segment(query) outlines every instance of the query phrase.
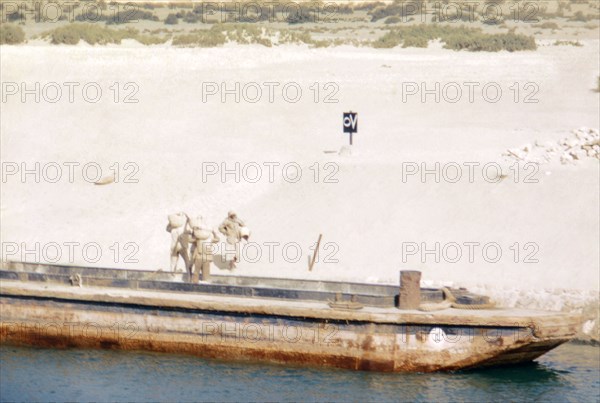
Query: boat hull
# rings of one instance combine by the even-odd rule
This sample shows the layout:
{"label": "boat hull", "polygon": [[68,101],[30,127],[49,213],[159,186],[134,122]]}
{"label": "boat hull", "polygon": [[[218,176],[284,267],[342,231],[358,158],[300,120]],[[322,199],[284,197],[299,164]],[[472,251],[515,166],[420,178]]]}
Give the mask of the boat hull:
{"label": "boat hull", "polygon": [[207,358],[301,365],[337,367],[347,369],[398,372],[429,372],[521,363],[532,360],[569,339],[569,325],[574,334],[574,323],[553,321],[557,329],[547,328],[545,332],[527,319],[512,326],[487,324],[483,325],[463,325],[415,323],[377,323],[360,320],[347,320],[202,309],[141,303],[134,296],[129,303],[72,298],[35,296],[31,295],[1,295],[0,300],[1,343],[66,348],[74,347],[137,350],[190,354]]}

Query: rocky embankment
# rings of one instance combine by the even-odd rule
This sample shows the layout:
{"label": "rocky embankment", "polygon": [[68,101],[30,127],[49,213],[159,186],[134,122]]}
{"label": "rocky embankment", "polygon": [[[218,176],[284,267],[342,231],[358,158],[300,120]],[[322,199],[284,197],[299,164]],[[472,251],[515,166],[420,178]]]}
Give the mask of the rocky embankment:
{"label": "rocky embankment", "polygon": [[570,135],[558,141],[541,142],[537,141],[532,144],[525,144],[519,147],[508,149],[503,155],[509,159],[518,161],[538,163],[543,164],[558,160],[562,165],[571,164],[575,164],[588,158],[600,159],[600,138],[598,130],[583,127],[572,131]]}
{"label": "rocky embankment", "polygon": [[[532,291],[514,290],[495,290],[491,288],[482,290],[482,292],[493,297],[500,306],[533,309],[540,309],[573,313],[582,315],[582,324],[577,341],[596,345],[600,345],[600,299],[598,293],[590,291],[558,290],[536,290]],[[519,147],[509,149],[503,154],[508,160],[543,164],[558,162],[563,165],[576,165],[590,159],[600,160],[600,136],[598,130],[583,127],[574,130],[567,136],[558,141],[540,142],[536,141],[532,144],[525,144]]]}

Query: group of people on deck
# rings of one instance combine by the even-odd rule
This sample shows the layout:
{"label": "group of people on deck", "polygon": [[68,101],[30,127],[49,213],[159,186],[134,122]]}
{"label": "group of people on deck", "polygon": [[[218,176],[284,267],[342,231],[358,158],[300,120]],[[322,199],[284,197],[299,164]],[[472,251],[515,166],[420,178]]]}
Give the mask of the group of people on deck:
{"label": "group of people on deck", "polygon": [[[203,217],[199,216],[191,219],[187,214],[181,212],[168,216],[169,222],[166,229],[171,235],[170,257],[171,261],[171,271],[176,272],[179,257],[182,258],[191,281],[196,283],[200,280],[207,282],[210,278],[210,268],[216,247],[220,240],[219,236],[216,231],[208,226]],[[241,240],[248,240],[250,234],[248,229],[234,211],[229,211],[227,216],[218,228],[219,232],[225,236],[227,244],[232,245],[235,251],[233,258],[228,260],[228,254],[224,255],[224,261],[228,263],[230,269],[234,269],[238,260],[238,245]]]}

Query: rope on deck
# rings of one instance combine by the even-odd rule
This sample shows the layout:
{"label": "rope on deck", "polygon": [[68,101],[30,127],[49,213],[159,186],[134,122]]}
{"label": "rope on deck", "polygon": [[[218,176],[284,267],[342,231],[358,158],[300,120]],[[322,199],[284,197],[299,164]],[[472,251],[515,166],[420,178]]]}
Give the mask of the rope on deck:
{"label": "rope on deck", "polygon": [[492,302],[485,304],[461,304],[456,302],[456,297],[452,293],[448,287],[442,287],[441,289],[444,295],[444,300],[439,303],[431,303],[421,304],[418,310],[428,312],[442,310],[450,308],[458,309],[477,310],[489,309],[493,308],[497,305]]}

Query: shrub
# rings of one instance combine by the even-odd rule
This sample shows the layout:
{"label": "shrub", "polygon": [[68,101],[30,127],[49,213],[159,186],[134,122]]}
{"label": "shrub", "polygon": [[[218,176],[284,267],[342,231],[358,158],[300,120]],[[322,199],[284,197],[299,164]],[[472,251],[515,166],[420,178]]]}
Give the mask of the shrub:
{"label": "shrub", "polygon": [[200,16],[197,14],[193,12],[189,12],[189,10],[183,17],[183,21],[187,23],[198,23],[200,20]]}
{"label": "shrub", "polygon": [[356,4],[353,8],[356,11],[371,11],[378,7],[381,7],[386,5],[382,2],[370,2],[366,3]]}
{"label": "shrub", "polygon": [[352,7],[346,4],[347,5],[342,5],[338,4],[337,6],[337,10],[335,10],[335,12],[340,14],[344,14],[348,15],[349,14],[353,14],[353,10],[354,11]]}
{"label": "shrub", "polygon": [[455,23],[459,21],[471,23],[479,20],[480,19],[479,15],[470,13],[466,11],[461,11],[460,14],[453,13],[451,14],[446,14],[440,11],[434,11],[432,17],[432,22],[446,22]]}
{"label": "shrub", "polygon": [[179,23],[178,18],[176,14],[171,13],[171,14],[168,15],[164,21],[165,24],[170,25],[174,25]]}
{"label": "shrub", "polygon": [[[140,20],[159,21],[158,17],[151,12],[138,9],[131,11],[108,12],[99,13],[98,17],[89,15],[86,13],[76,15],[75,20],[79,22],[91,22],[93,23],[103,21],[108,25],[115,24],[124,24]],[[90,18],[94,18],[93,22]]]}
{"label": "shrub", "polygon": [[580,22],[584,22],[593,21],[598,19],[598,16],[592,15],[593,14],[584,15],[582,11],[577,11],[572,17],[567,20],[569,21]]}
{"label": "shrub", "polygon": [[510,52],[528,50],[533,50],[537,49],[534,37],[528,36],[511,32],[503,34],[487,34],[476,32],[469,35],[452,34],[442,39],[445,43],[444,47],[450,49],[457,50],[480,51],[497,52],[495,51],[506,50]]}
{"label": "shrub", "polygon": [[161,37],[150,35],[146,35],[138,34],[132,37],[132,39],[134,39],[144,45],[152,45],[165,43],[169,38],[169,36],[165,37]]}
{"label": "shrub", "polygon": [[[314,40],[312,43],[312,47],[317,48],[323,48],[328,47],[333,43],[329,40],[325,39],[326,40]],[[343,41],[341,40],[334,44],[337,46],[343,44]]]}
{"label": "shrub", "polygon": [[120,44],[123,39],[134,39],[145,45],[157,44],[166,42],[169,37],[162,37],[140,34],[138,30],[131,28],[116,30],[103,26],[92,24],[73,23],[68,25],[63,26],[42,34],[42,37],[50,38],[53,44],[64,44],[75,45],[81,40],[93,45],[98,44],[107,44],[109,43]]}
{"label": "shrub", "polygon": [[50,37],[52,44],[64,44],[75,45],[81,40],[93,45],[95,44],[120,43],[122,39],[127,35],[125,30],[116,31],[102,26],[91,24],[75,23],[59,27],[41,36]]}
{"label": "shrub", "polygon": [[64,27],[58,28],[50,34],[51,42],[54,44],[62,44],[75,45],[79,43],[81,36],[79,32],[72,27],[66,26]]}
{"label": "shrub", "polygon": [[560,28],[558,24],[554,22],[545,22],[541,24],[534,24],[533,27],[537,27],[543,29],[549,29],[556,30],[560,30]]}
{"label": "shrub", "polygon": [[223,44],[227,41],[225,35],[212,27],[210,30],[198,30],[193,32],[193,33],[175,36],[173,39],[172,44],[176,46],[189,47],[199,46],[200,47],[215,47]]}
{"label": "shrub", "polygon": [[429,40],[427,38],[416,36],[409,36],[404,39],[404,41],[402,45],[403,48],[413,47],[426,48],[428,47]]}
{"label": "shrub", "polygon": [[106,20],[106,24],[125,24],[134,21],[140,20],[159,21],[159,18],[151,12],[137,9],[134,11],[120,11],[111,16],[112,13],[107,13]]}
{"label": "shrub", "polygon": [[289,5],[284,4],[276,6],[277,12],[283,14],[288,13],[287,22],[290,24],[298,24],[318,21],[316,16],[319,11],[318,9],[314,7],[314,3],[296,3],[298,8],[294,7],[286,8]]}
{"label": "shrub", "polygon": [[25,34],[22,28],[18,26],[11,24],[4,23],[0,25],[0,44],[17,44],[25,42]]}
{"label": "shrub", "polygon": [[303,32],[299,33],[288,30],[280,30],[279,33],[279,43],[282,44],[288,43],[291,44],[299,44],[303,43],[308,44],[313,44],[314,42],[309,32]]}
{"label": "shrub", "polygon": [[11,13],[7,13],[5,19],[9,22],[22,22],[26,21],[26,17],[23,13],[19,12],[13,12]]}
{"label": "shrub", "polygon": [[149,9],[161,8],[164,7],[164,4],[160,3],[143,3],[142,6],[142,8]]}
{"label": "shrub", "polygon": [[401,18],[397,16],[393,16],[386,18],[387,19],[383,22],[386,24],[393,24],[401,22]]}
{"label": "shrub", "polygon": [[553,45],[556,46],[570,46],[581,47],[584,45],[577,41],[566,41],[556,40]]}
{"label": "shrub", "polygon": [[259,44],[268,47],[273,46],[272,37],[276,37],[276,43],[280,44],[289,43],[304,43],[318,47],[329,46],[330,41],[314,41],[311,37],[309,32],[302,32],[298,29],[293,31],[285,29],[274,31],[253,24],[233,23],[225,23],[223,24],[216,24],[207,30],[198,29],[186,34],[179,35],[173,38],[173,45],[187,47],[213,47],[221,45],[229,41],[241,44]]}
{"label": "shrub", "polygon": [[180,9],[184,8],[188,9],[192,9],[194,8],[194,4],[191,2],[174,2],[168,4],[169,9]]}
{"label": "shrub", "polygon": [[398,17],[403,16],[403,12],[404,8],[401,4],[393,3],[388,5],[376,8],[368,12],[369,15],[371,15],[371,22],[375,22],[381,19],[388,17],[394,16]]}
{"label": "shrub", "polygon": [[506,23],[505,18],[503,17],[498,16],[494,18],[489,17],[489,18],[484,15],[481,15],[481,22],[486,25],[495,26],[499,26]]}
{"label": "shrub", "polygon": [[400,45],[404,47],[414,46],[419,47],[427,47],[428,41],[433,39],[440,38],[447,34],[448,31],[455,29],[447,26],[435,25],[430,25],[420,24],[422,25],[398,27],[393,28],[381,37],[372,43],[375,48],[391,48]]}
{"label": "shrub", "polygon": [[313,16],[300,10],[301,11],[290,13],[288,17],[287,18],[287,22],[290,24],[298,24],[312,22],[315,20]]}
{"label": "shrub", "polygon": [[510,32],[502,34],[485,34],[479,29],[471,28],[421,24],[417,26],[403,27],[393,28],[381,37],[376,40],[372,43],[373,47],[378,48],[391,48],[400,45],[404,47],[427,47],[429,40],[439,39],[445,43],[445,48],[456,50],[481,51],[494,51],[507,50],[511,52],[521,50],[536,50],[535,38]]}
{"label": "shrub", "polygon": [[[405,17],[410,17],[418,13],[422,6],[425,0],[412,0],[409,2],[402,0],[395,0],[390,4],[382,5],[373,9],[368,12],[368,15],[371,15],[371,22],[375,22],[381,19],[392,16]],[[410,4],[410,7],[407,5]]]}

